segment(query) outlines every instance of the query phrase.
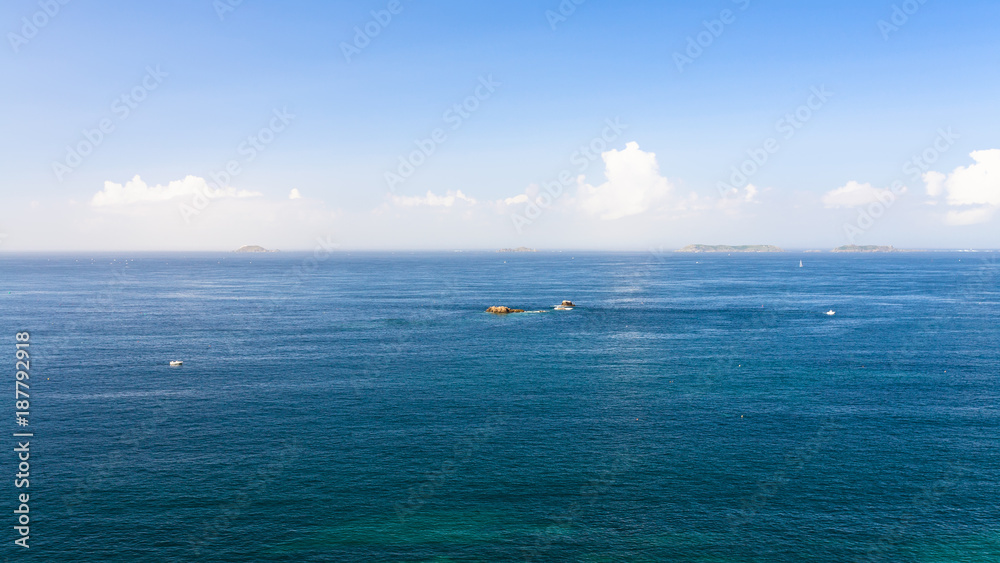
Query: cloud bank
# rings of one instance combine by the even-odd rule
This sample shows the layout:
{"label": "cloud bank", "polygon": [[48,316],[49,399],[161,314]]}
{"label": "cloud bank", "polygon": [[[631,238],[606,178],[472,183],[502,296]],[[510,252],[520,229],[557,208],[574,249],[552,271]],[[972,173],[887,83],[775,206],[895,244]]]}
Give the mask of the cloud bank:
{"label": "cloud bank", "polygon": [[165,185],[149,186],[137,175],[123,185],[108,181],[104,183],[104,189],[93,196],[90,204],[95,207],[113,207],[164,202],[180,198],[190,198],[198,193],[212,199],[259,197],[261,193],[242,190],[237,190],[233,187],[217,188],[202,178],[190,175],[181,180],[173,181]]}
{"label": "cloud bank", "polygon": [[393,205],[400,207],[437,207],[450,208],[458,204],[476,205],[476,200],[465,195],[460,189],[456,191],[448,191],[442,196],[437,195],[430,191],[424,196],[403,196],[393,195],[390,200]]}
{"label": "cloud bank", "polygon": [[[823,196],[822,201],[826,208],[855,208],[878,202],[884,203],[894,201],[896,195],[889,189],[879,189],[874,187],[869,183],[862,184],[855,181],[850,181],[846,185],[828,192]],[[902,194],[907,191],[904,187],[897,193]]]}

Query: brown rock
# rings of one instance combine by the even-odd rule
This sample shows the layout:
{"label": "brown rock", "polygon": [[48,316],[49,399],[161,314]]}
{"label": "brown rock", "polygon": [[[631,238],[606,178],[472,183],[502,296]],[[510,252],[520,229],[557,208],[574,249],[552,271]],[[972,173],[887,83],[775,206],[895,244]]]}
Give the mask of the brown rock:
{"label": "brown rock", "polygon": [[526,311],[520,309],[514,309],[504,306],[490,306],[485,312],[496,314],[501,314],[522,313]]}

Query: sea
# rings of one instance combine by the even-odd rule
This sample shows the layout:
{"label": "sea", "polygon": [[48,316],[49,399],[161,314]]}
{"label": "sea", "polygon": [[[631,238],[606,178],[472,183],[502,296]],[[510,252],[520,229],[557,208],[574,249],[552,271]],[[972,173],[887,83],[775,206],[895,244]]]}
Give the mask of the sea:
{"label": "sea", "polygon": [[[594,252],[0,254],[0,327],[7,399],[0,402],[3,423],[1,561],[90,562],[185,561],[226,562],[449,562],[560,561],[781,562],[874,561],[927,563],[1000,562],[1000,253],[762,254],[592,253]],[[506,316],[484,313],[493,304],[530,311]],[[17,349],[27,351],[31,366],[16,366]],[[554,310],[565,299],[578,307]]]}

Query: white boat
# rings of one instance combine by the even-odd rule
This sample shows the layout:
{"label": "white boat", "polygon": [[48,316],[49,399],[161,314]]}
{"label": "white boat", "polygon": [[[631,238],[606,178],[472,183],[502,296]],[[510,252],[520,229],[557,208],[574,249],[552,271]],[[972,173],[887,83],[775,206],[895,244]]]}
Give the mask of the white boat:
{"label": "white boat", "polygon": [[800,262],[799,267],[801,268],[803,267],[803,263],[800,259]]}
{"label": "white boat", "polygon": [[830,310],[825,313],[825,314],[829,316],[833,316],[837,313],[833,310]]}
{"label": "white boat", "polygon": [[170,361],[169,364],[170,366],[174,366],[174,367],[183,365],[183,361]]}

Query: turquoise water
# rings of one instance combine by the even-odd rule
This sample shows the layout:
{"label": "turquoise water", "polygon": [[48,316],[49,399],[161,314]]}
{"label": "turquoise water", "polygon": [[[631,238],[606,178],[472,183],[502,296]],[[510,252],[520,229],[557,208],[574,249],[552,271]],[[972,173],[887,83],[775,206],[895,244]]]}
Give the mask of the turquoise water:
{"label": "turquoise water", "polygon": [[[31,332],[31,549],[16,547],[11,514],[2,559],[24,561],[621,561],[762,562],[805,561],[995,562],[1000,559],[1000,287],[996,254],[943,253],[882,255],[689,255],[548,253],[344,254],[313,261],[306,255],[161,254],[0,256],[0,339],[6,339],[12,375],[15,331]],[[482,313],[491,304],[545,311],[566,298],[579,304],[578,310],[499,317]],[[9,452],[2,465],[9,478],[4,507],[16,508],[16,458]],[[11,397],[8,428],[15,430]]]}

